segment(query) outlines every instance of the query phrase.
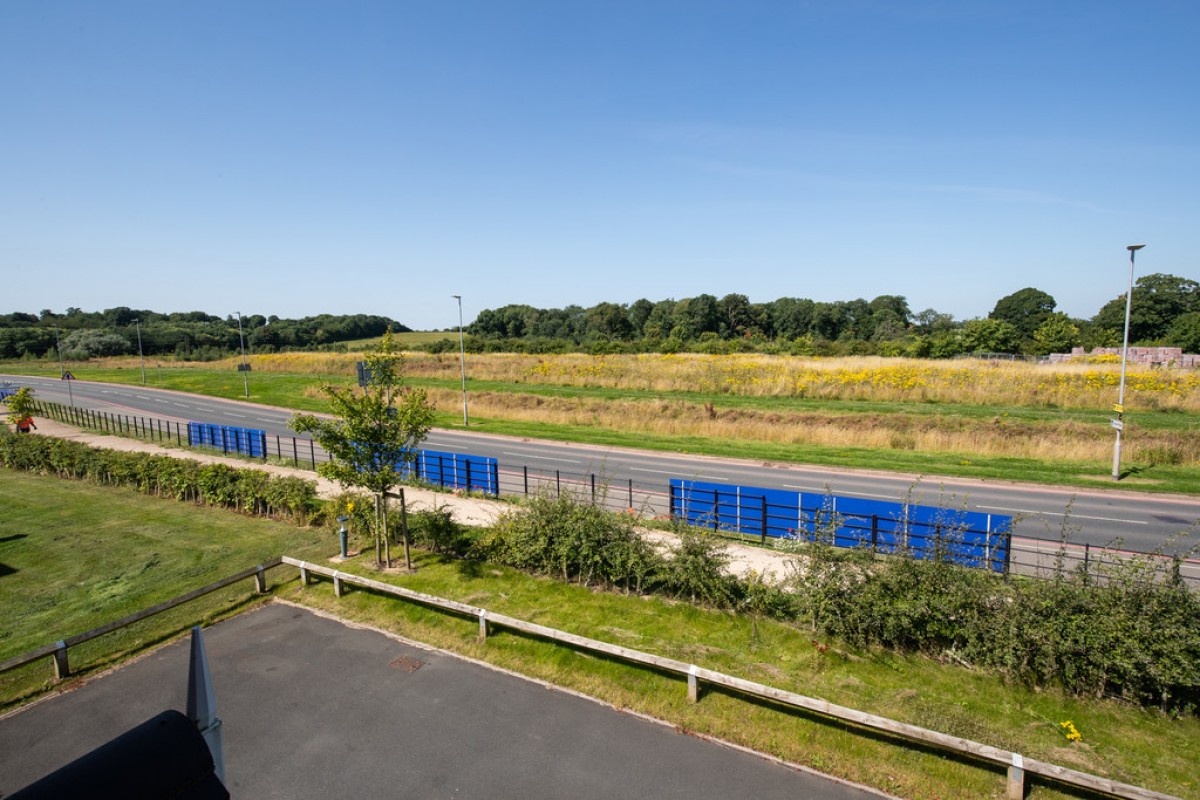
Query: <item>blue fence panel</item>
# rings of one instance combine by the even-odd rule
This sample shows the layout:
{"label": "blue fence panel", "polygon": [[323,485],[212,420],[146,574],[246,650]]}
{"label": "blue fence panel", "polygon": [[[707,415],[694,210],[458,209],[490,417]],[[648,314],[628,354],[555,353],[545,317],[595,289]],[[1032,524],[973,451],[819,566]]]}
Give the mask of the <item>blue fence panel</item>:
{"label": "blue fence panel", "polygon": [[190,445],[218,448],[225,452],[234,452],[257,458],[266,458],[266,431],[252,429],[197,422],[188,422],[188,440]]}
{"label": "blue fence panel", "polygon": [[498,462],[496,458],[456,453],[427,450],[418,450],[412,468],[418,479],[447,488],[462,489],[499,496],[498,473]]}
{"label": "blue fence panel", "polygon": [[943,558],[963,565],[1002,572],[1006,569],[1008,538],[1012,517],[870,499],[672,479],[669,486],[672,514],[690,525],[767,537],[794,537],[811,540],[820,535],[841,548],[864,547],[883,554],[905,552],[919,558]]}

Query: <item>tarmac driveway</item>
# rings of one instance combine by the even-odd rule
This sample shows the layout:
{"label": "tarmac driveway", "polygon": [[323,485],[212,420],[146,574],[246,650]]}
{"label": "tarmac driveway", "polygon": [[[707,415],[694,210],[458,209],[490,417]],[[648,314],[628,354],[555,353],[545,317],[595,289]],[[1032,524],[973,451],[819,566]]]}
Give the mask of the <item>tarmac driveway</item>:
{"label": "tarmac driveway", "polygon": [[[375,631],[356,628],[277,602],[207,629],[205,637],[224,734],[227,785],[234,798],[597,798],[756,798],[830,798],[863,800],[880,796],[691,736],[593,702],[443,654],[422,650]],[[165,709],[186,709],[188,643],[185,639],[69,692],[0,719],[0,797],[9,794]]]}

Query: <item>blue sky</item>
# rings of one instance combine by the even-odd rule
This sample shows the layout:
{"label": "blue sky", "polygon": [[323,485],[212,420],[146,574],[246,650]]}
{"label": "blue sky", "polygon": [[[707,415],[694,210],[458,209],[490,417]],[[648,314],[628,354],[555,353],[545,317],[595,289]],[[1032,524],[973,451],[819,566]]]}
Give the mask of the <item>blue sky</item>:
{"label": "blue sky", "polygon": [[1090,317],[1128,282],[1127,244],[1146,242],[1137,269],[1200,279],[1200,2],[874,0],[689,2],[532,0],[341,2],[0,0],[0,312],[130,307],[301,316],[324,312],[385,314],[417,329],[454,327],[461,293],[465,317],[511,302],[551,307],[738,292],[759,303],[788,295],[826,301],[903,294],[914,311],[932,307],[962,320],[987,314],[1000,297],[1029,285],[1051,293],[1069,315]]}

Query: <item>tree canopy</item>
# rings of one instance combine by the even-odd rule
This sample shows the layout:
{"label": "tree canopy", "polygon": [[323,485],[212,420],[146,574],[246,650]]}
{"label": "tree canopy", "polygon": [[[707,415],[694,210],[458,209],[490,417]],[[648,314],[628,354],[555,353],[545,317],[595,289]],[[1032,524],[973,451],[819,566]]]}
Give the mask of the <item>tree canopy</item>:
{"label": "tree canopy", "polygon": [[[318,473],[347,487],[361,487],[373,495],[376,509],[375,536],[377,562],[390,566],[390,542],[388,534],[386,495],[398,484],[416,457],[418,446],[428,433],[434,419],[434,411],[423,388],[404,388],[402,379],[403,357],[396,353],[390,331],[385,333],[381,344],[365,358],[372,377],[367,386],[345,388],[323,383],[320,388],[329,400],[335,418],[331,419],[310,414],[296,414],[289,423],[298,433],[310,433],[332,459],[318,466]],[[406,566],[411,569],[407,532],[404,542]]]}

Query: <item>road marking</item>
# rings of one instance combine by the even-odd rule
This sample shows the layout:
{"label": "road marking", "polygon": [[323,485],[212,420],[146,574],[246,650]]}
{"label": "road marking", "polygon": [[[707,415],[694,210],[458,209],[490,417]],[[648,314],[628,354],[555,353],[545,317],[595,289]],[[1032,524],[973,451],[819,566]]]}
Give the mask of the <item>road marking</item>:
{"label": "road marking", "polygon": [[249,418],[245,415],[238,414],[230,412],[226,412],[228,416],[234,417],[242,419],[246,419]]}
{"label": "road marking", "polygon": [[272,423],[276,421],[273,419],[255,418],[255,420],[264,423]]}
{"label": "road marking", "polygon": [[172,401],[171,400],[172,405],[173,405],[184,408],[191,408],[193,407],[189,404],[180,403]]}
{"label": "road marking", "polygon": [[630,467],[629,470],[632,471],[650,473],[668,475],[676,475],[680,472],[678,470],[674,471],[659,470],[640,468],[634,467]]}
{"label": "road marking", "polygon": [[[1112,522],[1128,524],[1145,525],[1150,525],[1148,521],[1085,515],[1077,514],[1070,514],[1068,519],[1077,519]],[[1037,516],[1052,515],[1054,512],[1048,512],[1032,510],[985,506],[979,506],[981,510],[1002,511],[1010,513],[1037,515]]]}
{"label": "road marking", "polygon": [[146,400],[151,400],[151,398],[147,396],[138,395],[134,395],[136,398]]}
{"label": "road marking", "polygon": [[573,463],[577,464],[582,462],[580,460],[533,455],[527,455],[510,452],[502,452],[503,455],[519,456],[533,459],[555,461],[567,463]]}
{"label": "road marking", "polygon": [[[864,497],[878,498],[898,502],[896,494],[881,494],[862,492],[854,492],[840,495],[847,498]],[[824,494],[831,491],[826,487],[817,488],[800,486],[796,485],[782,484],[784,488],[796,489],[798,490]]]}

